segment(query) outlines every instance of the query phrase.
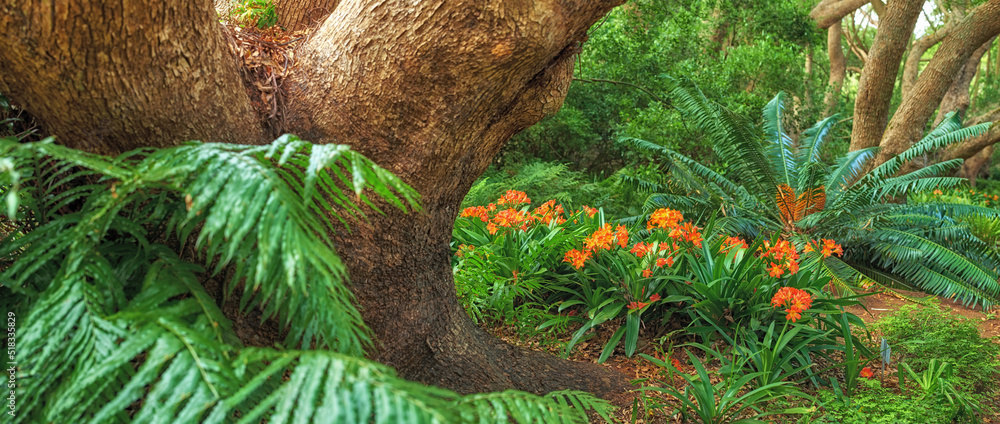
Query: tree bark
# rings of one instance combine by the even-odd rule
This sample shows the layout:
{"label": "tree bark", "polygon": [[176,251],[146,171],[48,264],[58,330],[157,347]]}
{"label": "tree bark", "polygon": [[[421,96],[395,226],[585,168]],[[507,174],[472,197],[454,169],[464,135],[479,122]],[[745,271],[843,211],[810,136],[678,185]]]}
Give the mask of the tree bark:
{"label": "tree bark", "polygon": [[545,11],[526,1],[459,5],[455,2],[436,2],[415,7],[388,0],[373,8],[365,2],[344,0],[300,52],[299,72],[292,78],[290,121],[307,140],[348,142],[419,190],[426,213],[413,216],[387,210],[387,216],[372,217],[369,225],[352,226],[353,234],[337,236],[337,247],[348,266],[363,316],[382,346],[374,358],[397,368],[402,376],[464,392],[511,388],[542,392],[573,386],[602,394],[623,387],[624,379],[619,375],[508,346],[475,327],[457,302],[449,257],[452,228],[462,198],[509,137],[559,109],[571,82],[574,57],[587,29],[618,1],[564,1]]}
{"label": "tree bark", "polygon": [[852,135],[850,146],[851,151],[877,146],[882,137],[888,118],[891,99],[902,56],[908,43],[924,0],[895,0],[888,5],[885,16],[881,17],[868,59],[861,73],[855,104]]}
{"label": "tree bark", "polygon": [[[881,149],[874,162],[876,166],[907,149],[922,136],[926,125],[945,93],[950,88],[958,73],[977,49],[1000,32],[1000,0],[992,0],[975,8],[942,42],[936,54],[918,79],[911,92],[902,102],[889,124],[881,143]],[[853,138],[851,149],[855,149]]]}
{"label": "tree bark", "polygon": [[277,0],[275,3],[275,9],[278,16],[278,26],[290,31],[312,28],[323,22],[336,8],[340,0]]}
{"label": "tree bark", "polygon": [[929,48],[938,43],[954,28],[956,20],[953,19],[946,22],[944,26],[938,29],[931,34],[926,35],[916,40],[912,45],[908,53],[904,66],[902,85],[902,96],[906,97],[909,93],[916,82],[920,70],[919,67],[923,55]]}
{"label": "tree bark", "polygon": [[825,107],[824,112],[824,116],[830,116],[836,108],[839,99],[846,74],[846,59],[843,51],[841,42],[842,32],[842,25],[838,23],[830,26],[827,30],[827,43],[830,68],[828,90],[825,96],[824,101]]}
{"label": "tree bark", "polygon": [[[288,79],[288,130],[316,143],[347,143],[397,175],[421,193],[424,213],[406,215],[389,207],[366,222],[353,223],[350,233],[334,235],[338,251],[348,267],[359,306],[380,347],[372,357],[397,368],[401,376],[466,392],[514,388],[539,393],[566,388],[584,389],[604,396],[628,387],[624,375],[592,364],[575,363],[508,345],[476,328],[457,301],[450,262],[450,238],[462,197],[509,137],[559,109],[570,85],[575,56],[588,28],[622,0],[570,0],[485,2],[380,0],[343,0],[296,54],[298,62]],[[138,5],[77,0],[51,8],[20,1],[0,17],[0,90],[46,122],[62,143],[100,153],[115,153],[143,146],[169,146],[196,137],[207,141],[262,142],[262,128],[253,112],[233,59],[227,54],[210,0],[148,2]]]}
{"label": "tree bark", "polygon": [[979,175],[990,162],[996,145],[989,145],[971,157],[965,160],[962,166],[959,170],[956,175],[968,179],[972,188],[976,188],[976,181]]}
{"label": "tree bark", "polygon": [[993,39],[991,39],[978,48],[969,58],[966,63],[959,71],[949,89],[945,93],[938,108],[938,113],[931,127],[936,127],[943,119],[948,112],[957,111],[963,118],[971,102],[970,91],[971,82],[976,75],[983,57],[992,44]]}
{"label": "tree bark", "polygon": [[211,0],[167,1],[158,7],[132,2],[40,1],[8,0],[0,20],[0,90],[41,121],[44,127],[68,146],[101,153],[116,153],[140,146],[167,147],[188,140],[258,144],[264,142],[263,132],[238,75],[236,60],[229,54]]}
{"label": "tree bark", "polygon": [[815,7],[810,12],[809,16],[816,22],[818,27],[822,29],[828,28],[836,23],[841,22],[842,18],[853,12],[859,8],[870,2],[870,0],[823,0]]}

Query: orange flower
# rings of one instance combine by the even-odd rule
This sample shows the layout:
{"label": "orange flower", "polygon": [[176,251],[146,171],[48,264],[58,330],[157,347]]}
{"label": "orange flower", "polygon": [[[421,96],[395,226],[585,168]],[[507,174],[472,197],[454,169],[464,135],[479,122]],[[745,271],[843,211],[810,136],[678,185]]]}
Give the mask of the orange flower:
{"label": "orange flower", "polygon": [[500,212],[493,218],[493,222],[502,227],[512,227],[519,226],[525,219],[524,213],[523,213],[512,208],[509,208]]}
{"label": "orange flower", "polygon": [[679,371],[681,370],[681,364],[679,360],[677,359],[672,357],[671,360],[673,367]]}
{"label": "orange flower", "polygon": [[488,230],[491,235],[495,235],[498,230],[498,227],[494,224],[492,222],[488,224],[487,227]]}
{"label": "orange flower", "polygon": [[771,302],[773,307],[777,308],[788,305],[788,308],[784,310],[787,314],[785,319],[795,322],[801,318],[801,313],[810,308],[812,299],[810,294],[806,291],[790,287],[781,287],[773,297]]}
{"label": "orange flower", "polygon": [[726,241],[723,244],[720,251],[727,252],[734,248],[746,249],[749,247],[745,241],[738,237],[727,237]]}
{"label": "orange flower", "polygon": [[637,242],[634,246],[629,252],[640,258],[646,256],[650,250],[650,246],[642,242]]}
{"label": "orange flower", "polygon": [[586,214],[591,218],[596,214],[597,210],[597,209],[584,205],[582,207]]}
{"label": "orange flower", "polygon": [[604,226],[597,230],[584,240],[584,245],[587,250],[592,251],[597,251],[603,249],[610,249],[613,237],[610,224],[604,224]]}
{"label": "orange flower", "polygon": [[621,248],[626,247],[628,242],[629,237],[628,232],[626,227],[619,224],[616,228],[614,235],[615,239]]}
{"label": "orange flower", "polygon": [[843,250],[841,246],[834,241],[826,239],[822,239],[823,245],[821,253],[825,258],[830,256],[835,253],[839,256],[842,256]]}
{"label": "orange flower", "polygon": [[771,262],[771,266],[769,269],[769,275],[772,277],[778,278],[779,277],[784,273],[784,269],[779,265],[773,262]]}
{"label": "orange flower", "polygon": [[647,224],[647,229],[650,230],[654,228],[669,229],[676,228],[683,219],[683,215],[678,211],[670,209],[658,209],[651,214]]}
{"label": "orange flower", "polygon": [[874,374],[870,367],[865,367],[860,371],[860,376],[867,379],[870,379],[874,377]]}
{"label": "orange flower", "polygon": [[488,213],[485,207],[479,206],[464,208],[459,217],[476,217],[480,218],[484,222],[489,222]]}
{"label": "orange flower", "polygon": [[628,310],[640,309],[646,306],[650,303],[632,301],[627,306]]}
{"label": "orange flower", "polygon": [[508,190],[505,195],[498,199],[496,203],[500,205],[508,205],[515,206],[521,204],[527,203],[531,203],[531,201],[524,192],[513,190]]}
{"label": "orange flower", "polygon": [[650,303],[655,302],[660,300],[661,298],[659,294],[654,294],[649,298]]}
{"label": "orange flower", "polygon": [[642,273],[643,277],[647,278],[651,276],[652,275],[652,271],[649,269],[644,269]]}
{"label": "orange flower", "polygon": [[579,269],[584,266],[585,261],[591,258],[592,252],[588,251],[579,251],[574,249],[567,252],[565,255],[563,262],[569,262],[574,268]]}
{"label": "orange flower", "polygon": [[941,190],[937,189],[936,188],[933,192],[934,195],[941,195],[944,193]]}

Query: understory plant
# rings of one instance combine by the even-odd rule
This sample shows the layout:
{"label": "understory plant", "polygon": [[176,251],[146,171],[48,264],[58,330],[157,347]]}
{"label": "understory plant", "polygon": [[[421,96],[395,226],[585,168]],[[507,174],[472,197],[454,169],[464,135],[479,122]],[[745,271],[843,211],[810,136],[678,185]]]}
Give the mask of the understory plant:
{"label": "understory plant", "polygon": [[[937,189],[945,190],[959,185],[964,179],[939,176],[961,164],[960,159],[942,162],[900,175],[904,165],[925,154],[986,131],[988,123],[964,128],[956,115],[948,115],[939,126],[906,151],[877,166],[871,166],[878,147],[848,152],[833,163],[824,162],[819,155],[839,117],[828,117],[802,133],[797,142],[786,132],[784,111],[785,95],[780,92],[763,110],[764,127],[758,129],[743,118],[708,100],[700,90],[688,82],[671,79],[669,92],[673,105],[710,139],[720,161],[728,164],[725,176],[673,150],[642,140],[627,137],[624,142],[662,158],[675,180],[687,186],[686,197],[673,193],[652,194],[645,203],[648,211],[666,207],[701,207],[722,216],[716,224],[721,230],[751,238],[780,235],[800,248],[813,239],[832,239],[844,246],[844,258],[829,258],[818,265],[818,270],[831,278],[837,289],[851,293],[858,287],[901,285],[960,300],[966,304],[988,307],[1000,303],[1000,255],[977,236],[958,217],[978,217],[1000,220],[997,208],[937,200],[913,204],[904,202],[908,193]],[[685,197],[698,198],[695,203]]]}
{"label": "understory plant", "polygon": [[[89,154],[53,144],[51,139],[35,143],[0,140],[0,196],[4,201],[0,254],[0,307],[18,316],[17,412],[13,422],[148,422],[205,423],[364,422],[583,422],[586,408],[606,417],[608,404],[585,393],[562,391],[543,396],[511,391],[468,396],[400,379],[391,368],[363,358],[372,342],[348,288],[345,269],[328,238],[338,225],[374,212],[373,197],[403,210],[418,208],[416,193],[388,172],[344,145],[313,145],[288,134],[264,146],[194,143],[166,149],[142,149],[114,158]],[[224,296],[237,296],[243,309],[260,308],[264,318],[276,318],[288,336],[281,346],[263,348],[245,347],[213,297],[202,285],[206,277],[219,283]]]}

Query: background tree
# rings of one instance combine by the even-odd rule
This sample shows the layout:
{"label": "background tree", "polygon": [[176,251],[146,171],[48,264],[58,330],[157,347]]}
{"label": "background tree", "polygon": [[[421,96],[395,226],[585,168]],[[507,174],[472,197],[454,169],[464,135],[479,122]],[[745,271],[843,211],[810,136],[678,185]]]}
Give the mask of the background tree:
{"label": "background tree", "polygon": [[[9,0],[0,21],[0,91],[33,115],[65,145],[111,155],[143,146],[169,147],[190,139],[260,144],[277,132],[295,132],[316,143],[346,142],[396,174],[420,193],[426,213],[407,215],[390,209],[335,239],[339,254],[345,258],[362,315],[380,344],[375,358],[397,368],[404,377],[468,392],[515,387],[539,393],[570,386],[603,393],[622,384],[622,376],[512,348],[476,328],[456,302],[449,258],[451,229],[463,195],[510,136],[560,108],[571,80],[574,60],[588,28],[619,2],[615,1],[517,1],[492,4],[459,2],[341,1],[296,53],[298,59],[289,78],[287,127],[265,127],[254,113],[210,0],[119,3],[84,1],[61,2],[51,7],[41,2]],[[270,344],[274,335],[244,334],[244,339]]]}

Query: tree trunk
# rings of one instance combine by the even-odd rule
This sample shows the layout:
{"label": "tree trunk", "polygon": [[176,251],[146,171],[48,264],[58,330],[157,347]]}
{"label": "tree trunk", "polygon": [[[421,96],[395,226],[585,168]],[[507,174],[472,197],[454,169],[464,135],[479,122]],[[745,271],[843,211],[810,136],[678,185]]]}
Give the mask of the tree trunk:
{"label": "tree trunk", "polygon": [[842,18],[852,13],[859,8],[869,3],[871,0],[824,0],[811,10],[809,15],[817,24],[819,28],[824,29],[842,21]]}
{"label": "tree trunk", "polygon": [[858,92],[855,102],[852,136],[850,146],[851,151],[877,146],[882,137],[889,114],[889,108],[902,56],[908,43],[924,0],[895,0],[888,5],[885,16],[881,17],[868,59],[862,71],[858,85]]}
{"label": "tree trunk", "polygon": [[569,386],[602,393],[622,386],[625,379],[610,372],[569,364],[556,358],[507,346],[475,327],[457,302],[449,257],[452,228],[462,198],[509,137],[559,109],[571,82],[574,57],[588,27],[618,2],[581,0],[566,2],[549,11],[538,10],[526,2],[485,3],[475,7],[446,4],[413,8],[389,0],[376,9],[360,1],[344,1],[300,52],[299,72],[292,80],[290,117],[292,124],[307,140],[343,140],[394,172],[421,193],[425,214],[413,216],[392,212],[337,238],[338,251],[346,259],[363,316],[382,346],[375,358],[397,368],[402,376],[467,392],[515,387],[539,393]]}
{"label": "tree trunk", "polygon": [[940,123],[948,112],[957,111],[963,118],[971,102],[970,91],[970,85],[977,72],[983,57],[992,44],[993,39],[990,39],[976,50],[969,58],[964,66],[960,69],[951,86],[944,95],[938,108],[938,113],[932,125],[934,128]]}
{"label": "tree trunk", "polygon": [[188,140],[257,144],[264,142],[263,132],[238,75],[236,61],[229,53],[211,1],[203,0],[165,2],[157,7],[131,2],[62,1],[51,3],[9,0],[0,18],[0,90],[34,116],[65,145],[100,153],[118,153],[140,146],[167,147]]}
{"label": "tree trunk", "polygon": [[[587,0],[486,2],[377,0],[343,0],[296,54],[298,62],[288,79],[288,130],[316,143],[348,143],[419,190],[425,213],[403,214],[392,209],[351,226],[351,232],[335,235],[338,252],[347,264],[359,306],[378,343],[374,358],[397,368],[402,376],[464,392],[516,388],[538,393],[571,387],[605,395],[627,387],[625,376],[607,368],[572,362],[510,346],[476,328],[457,302],[450,261],[451,230],[464,194],[509,137],[559,109],[571,82],[574,60],[588,28],[622,0]],[[47,122],[63,143],[109,154],[146,145],[165,146],[195,137],[211,141],[260,142],[262,130],[251,109],[232,60],[225,52],[210,0],[150,2],[124,12],[107,3],[105,13],[93,13],[91,2],[77,0],[71,5],[73,20],[48,8],[23,6],[26,12],[0,16],[4,39],[0,41],[0,90]],[[109,22],[71,25],[84,15]],[[85,106],[85,113],[55,106],[62,104]]]}
{"label": "tree trunk", "polygon": [[[902,152],[922,137],[926,125],[946,92],[950,88],[958,73],[977,49],[1000,32],[1000,0],[991,0],[976,8],[945,37],[934,57],[918,79],[911,92],[902,102],[889,124],[881,144],[881,149],[874,162],[875,166]],[[852,150],[856,149],[852,140]]]}
{"label": "tree trunk", "polygon": [[275,9],[278,16],[278,21],[277,25],[289,31],[293,31],[315,27],[326,19],[336,8],[340,0],[277,0],[275,3]]}
{"label": "tree trunk", "polygon": [[824,116],[830,116],[835,110],[840,97],[841,91],[846,74],[846,59],[843,51],[841,42],[842,32],[842,25],[838,23],[830,26],[827,30],[827,43],[830,68],[828,90],[825,96],[824,101],[825,107],[824,112]]}

